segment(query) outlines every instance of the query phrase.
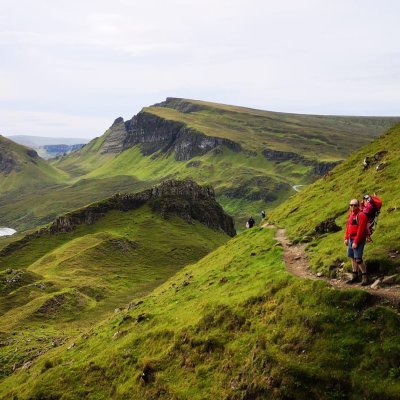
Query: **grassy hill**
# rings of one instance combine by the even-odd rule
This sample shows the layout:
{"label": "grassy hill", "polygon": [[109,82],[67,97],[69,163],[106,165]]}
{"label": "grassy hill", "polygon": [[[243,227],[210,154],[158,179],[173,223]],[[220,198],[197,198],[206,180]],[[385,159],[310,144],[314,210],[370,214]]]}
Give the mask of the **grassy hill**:
{"label": "grassy hill", "polygon": [[202,184],[212,184],[216,191],[218,200],[229,213],[234,216],[240,229],[250,214],[258,215],[262,209],[271,210],[295,192],[292,186],[311,183],[330,168],[330,164],[344,159],[349,153],[366,144],[394,124],[400,118],[320,116],[280,113],[192,100],[168,98],[165,102],[144,109],[136,116],[125,122],[120,118],[100,137],[93,140],[79,151],[50,164],[64,175],[51,189],[30,187],[29,191],[13,190],[0,197],[0,224],[23,231],[49,222],[59,214],[111,195],[116,192],[144,190],[166,179],[179,179],[189,177]]}
{"label": "grassy hill", "polygon": [[[116,308],[152,290],[185,265],[193,263],[229,239],[224,229],[222,211],[212,198],[205,197],[197,186],[189,186],[183,181],[170,188],[164,184],[164,192],[148,201],[146,192],[133,196],[117,197],[103,201],[59,218],[47,228],[36,232],[3,249],[1,254],[0,275],[0,362],[3,376],[10,374],[14,365],[22,366],[27,361],[63,343],[82,329],[88,329],[93,323],[97,323]],[[164,202],[179,204],[179,210],[174,209],[172,205],[166,206]],[[173,190],[179,190],[179,196],[173,194]],[[192,204],[195,197],[197,204]]]}
{"label": "grassy hill", "polygon": [[38,155],[35,151],[27,147],[18,144],[0,135],[0,193],[12,192],[16,193],[29,191],[44,188],[52,185],[56,185],[64,180],[68,175],[49,165],[42,159]]}
{"label": "grassy hill", "polygon": [[336,160],[345,158],[349,154],[348,139],[353,135],[357,136],[357,145],[362,146],[370,142],[372,138],[377,136],[392,126],[396,121],[400,122],[399,118],[375,117],[357,117],[295,114],[266,111],[195,100],[168,98],[166,101],[152,107],[145,107],[144,111],[161,117],[168,120],[180,121],[191,127],[204,133],[208,136],[214,136],[227,138],[239,143],[247,150],[260,151],[266,147],[281,151],[293,151],[308,157],[323,160]]}
{"label": "grassy hill", "polygon": [[[400,398],[400,318],[398,312],[368,293],[358,290],[336,290],[323,281],[310,281],[297,278],[288,274],[282,261],[282,248],[274,241],[272,230],[253,228],[230,240],[197,262],[180,269],[176,274],[147,294],[138,293],[129,299],[135,302],[128,308],[128,299],[123,309],[99,323],[68,334],[54,349],[50,345],[59,333],[41,335],[40,326],[1,338],[10,364],[16,349],[24,342],[35,352],[37,344],[46,343],[46,352],[12,372],[0,382],[1,399],[126,399],[130,398],[157,399],[344,399],[393,400]],[[335,214],[339,225],[344,225],[348,202],[353,197],[376,189],[385,202],[367,259],[372,260],[372,253],[382,267],[396,268],[398,261],[395,251],[399,242],[397,203],[399,196],[396,185],[399,167],[399,148],[397,140],[400,130],[399,125],[352,156],[328,175],[289,200],[273,213],[270,218],[285,226],[294,240],[312,240],[308,246],[312,264],[327,273],[330,263],[345,252],[341,232],[314,238],[313,226]],[[378,163],[363,171],[362,160],[387,150]],[[22,264],[24,257],[18,256],[13,265]],[[383,163],[383,168],[376,172],[376,166]]]}
{"label": "grassy hill", "polygon": [[[355,198],[361,199],[363,195],[376,193],[383,199],[383,206],[379,216],[377,228],[373,236],[373,243],[367,244],[365,253],[367,262],[371,269],[379,269],[383,272],[400,270],[399,246],[400,240],[400,218],[399,209],[400,189],[399,185],[400,161],[400,125],[397,125],[375,141],[353,154],[343,163],[337,167],[326,177],[317,181],[274,210],[270,215],[270,219],[276,223],[285,226],[287,231],[294,241],[309,241],[313,239],[308,245],[308,253],[310,257],[312,269],[333,275],[342,261],[347,261],[343,243],[344,231],[317,236],[314,229],[317,225],[329,218],[335,219],[338,226],[345,228],[348,212],[348,204],[350,199]],[[366,157],[372,157],[382,152],[380,161],[375,161],[369,168],[364,169],[363,162]],[[377,165],[381,165],[382,169],[377,172]]]}
{"label": "grassy hill", "polygon": [[[20,368],[0,383],[0,391],[5,399],[110,399],[140,398],[145,399],[350,399],[398,399],[400,391],[400,341],[399,337],[400,319],[395,312],[378,304],[366,292],[333,290],[323,281],[305,281],[288,275],[281,260],[281,248],[275,245],[272,231],[256,227],[241,234],[198,262],[179,271],[175,276],[146,296],[136,298],[134,308],[126,309],[93,328],[84,331],[37,359],[30,365]],[[27,338],[21,333],[9,339]]]}

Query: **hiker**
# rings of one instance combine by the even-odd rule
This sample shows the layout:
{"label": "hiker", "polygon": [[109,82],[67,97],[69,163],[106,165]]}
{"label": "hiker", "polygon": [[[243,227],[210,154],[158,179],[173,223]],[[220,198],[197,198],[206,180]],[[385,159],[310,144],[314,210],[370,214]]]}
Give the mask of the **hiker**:
{"label": "hiker", "polygon": [[360,282],[360,272],[361,274],[361,286],[367,286],[368,282],[366,266],[362,258],[367,235],[366,231],[367,225],[367,217],[360,209],[359,201],[356,199],[352,199],[349,204],[350,210],[346,227],[346,232],[344,242],[347,247],[347,254],[350,259],[351,257],[352,273],[352,278],[345,283],[351,284]]}
{"label": "hiker", "polygon": [[251,228],[254,226],[255,222],[255,221],[251,215],[247,222],[246,227]]}
{"label": "hiker", "polygon": [[261,218],[264,219],[265,219],[266,215],[265,211],[263,209],[261,212]]}

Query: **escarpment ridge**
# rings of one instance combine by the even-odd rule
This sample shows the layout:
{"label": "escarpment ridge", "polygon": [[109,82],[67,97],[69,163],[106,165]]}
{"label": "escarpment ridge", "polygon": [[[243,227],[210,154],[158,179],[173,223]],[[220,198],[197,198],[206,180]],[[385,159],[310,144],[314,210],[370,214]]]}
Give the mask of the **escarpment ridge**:
{"label": "escarpment ridge", "polygon": [[153,211],[159,212],[163,218],[167,218],[171,213],[177,215],[189,223],[197,221],[214,230],[221,230],[232,237],[236,234],[233,219],[223,211],[222,207],[216,202],[214,190],[211,186],[201,186],[190,180],[168,180],[153,188],[137,193],[118,193],[111,197],[58,217],[47,226],[27,235],[23,238],[8,245],[0,252],[0,256],[4,256],[21,248],[34,237],[50,234],[55,234],[73,231],[76,226],[84,224],[91,225],[100,219],[108,212],[113,210],[124,211],[134,210],[147,203]]}
{"label": "escarpment ridge", "polygon": [[126,122],[120,117],[116,119],[108,131],[101,149],[101,153],[118,153],[140,144],[142,155],[150,155],[158,151],[168,154],[174,154],[175,161],[184,161],[204,154],[218,146],[224,146],[236,152],[241,150],[240,144],[228,139],[209,136],[180,122],[167,120],[145,111],[142,111]]}

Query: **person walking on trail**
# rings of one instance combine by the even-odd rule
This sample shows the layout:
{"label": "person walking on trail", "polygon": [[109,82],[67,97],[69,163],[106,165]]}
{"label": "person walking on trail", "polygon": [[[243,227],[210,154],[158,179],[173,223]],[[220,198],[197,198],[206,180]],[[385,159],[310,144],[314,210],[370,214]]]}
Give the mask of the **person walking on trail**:
{"label": "person walking on trail", "polygon": [[262,210],[261,213],[261,218],[264,219],[266,218],[266,214],[264,210]]}
{"label": "person walking on trail", "polygon": [[366,265],[363,260],[363,253],[367,235],[367,224],[368,218],[360,209],[359,201],[356,199],[352,199],[349,204],[350,210],[346,227],[346,231],[344,241],[347,247],[347,256],[351,259],[352,273],[352,278],[346,283],[353,284],[361,281],[361,286],[367,286],[368,284]]}
{"label": "person walking on trail", "polygon": [[252,228],[255,224],[255,221],[251,215],[247,222],[247,224],[246,224],[248,228]]}

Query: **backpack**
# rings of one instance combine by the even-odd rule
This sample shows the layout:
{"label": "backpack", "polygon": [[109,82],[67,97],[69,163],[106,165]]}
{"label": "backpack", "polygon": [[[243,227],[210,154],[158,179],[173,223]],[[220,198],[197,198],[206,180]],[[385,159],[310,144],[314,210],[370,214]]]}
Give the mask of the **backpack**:
{"label": "backpack", "polygon": [[370,196],[370,202],[374,205],[376,210],[376,214],[379,214],[380,211],[382,206],[382,201],[379,197],[375,196]]}
{"label": "backpack", "polygon": [[382,205],[382,200],[378,197],[374,195],[372,196],[368,195],[364,195],[364,199],[368,201],[369,204],[365,207],[364,207],[363,211],[366,215],[368,219],[367,227],[368,235],[371,235],[375,229],[377,224],[377,219],[381,209]]}

